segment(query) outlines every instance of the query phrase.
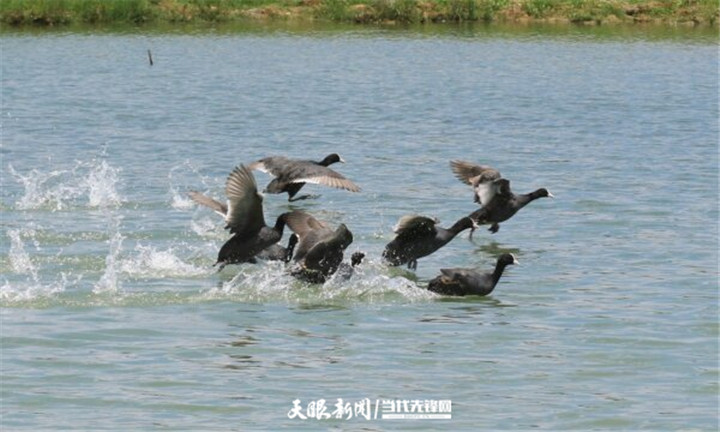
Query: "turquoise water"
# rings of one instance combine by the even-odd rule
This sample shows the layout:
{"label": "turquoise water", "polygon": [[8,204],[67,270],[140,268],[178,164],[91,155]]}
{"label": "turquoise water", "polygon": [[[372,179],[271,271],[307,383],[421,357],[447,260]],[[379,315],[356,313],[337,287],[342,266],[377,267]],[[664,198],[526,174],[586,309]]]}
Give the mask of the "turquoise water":
{"label": "turquoise water", "polygon": [[[717,430],[718,424],[718,41],[716,34],[683,28],[660,35],[645,29],[508,29],[482,27],[443,29],[270,29],[175,32],[7,32],[2,34],[2,161],[0,271],[2,402],[0,424],[4,430],[279,430],[434,430]],[[336,168],[364,188],[359,194],[308,185],[304,191],[321,197],[288,205],[285,194],[265,196],[266,219],[298,207],[334,224],[346,222],[356,239],[347,251],[364,251],[369,258],[352,279],[311,286],[291,279],[279,263],[229,266],[219,273],[211,267],[227,235],[215,213],[194,206],[185,193],[194,188],[221,199],[226,176],[234,166],[274,154],[317,159],[336,151],[348,162]],[[496,166],[520,193],[546,186],[557,198],[534,201],[493,234],[481,229],[470,243],[466,232],[435,254],[420,260],[417,272],[383,267],[379,257],[399,217],[410,212],[436,216],[445,227],[476,209],[469,188],[454,179],[447,162],[452,159],[465,159]],[[452,401],[452,420],[289,419],[294,399],[304,408],[323,398],[331,410],[337,399],[381,405],[386,400]],[[522,264],[509,268],[491,297],[443,299],[423,287],[443,267],[491,268],[498,254],[512,251]],[[270,178],[257,172],[259,185]]]}

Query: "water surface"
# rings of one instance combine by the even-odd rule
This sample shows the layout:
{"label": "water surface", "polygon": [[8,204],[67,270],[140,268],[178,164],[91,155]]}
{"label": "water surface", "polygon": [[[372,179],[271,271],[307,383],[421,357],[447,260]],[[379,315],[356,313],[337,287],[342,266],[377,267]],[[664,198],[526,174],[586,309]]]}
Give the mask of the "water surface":
{"label": "water surface", "polygon": [[[569,430],[716,430],[718,425],[718,58],[716,33],[700,30],[509,28],[480,26],[397,29],[342,27],[111,31],[3,32],[0,293],[2,321],[2,426],[7,429],[196,430],[338,429]],[[312,286],[292,280],[277,262],[212,269],[218,249],[228,237],[217,214],[195,207],[185,193],[194,188],[221,199],[225,179],[234,166],[273,154],[318,159],[336,151],[348,162],[336,168],[363,187],[359,194],[308,185],[319,198],[289,205],[285,196],[265,196],[266,219],[298,207],[332,223],[346,222],[356,238],[348,252],[365,251],[369,258],[353,279]],[[436,254],[420,260],[417,272],[385,268],[378,258],[400,215],[420,213],[438,217],[445,227],[475,209],[469,188],[454,179],[447,163],[454,158],[495,165],[520,193],[547,186],[557,198],[535,201],[493,234],[481,229],[470,243],[465,233]],[[296,398],[304,405],[319,400],[452,400],[452,420],[303,420],[287,418]],[[444,267],[491,268],[498,254],[514,252],[522,264],[508,269],[495,292],[487,298],[449,299],[426,292],[424,285]],[[260,186],[270,180],[258,172]]]}

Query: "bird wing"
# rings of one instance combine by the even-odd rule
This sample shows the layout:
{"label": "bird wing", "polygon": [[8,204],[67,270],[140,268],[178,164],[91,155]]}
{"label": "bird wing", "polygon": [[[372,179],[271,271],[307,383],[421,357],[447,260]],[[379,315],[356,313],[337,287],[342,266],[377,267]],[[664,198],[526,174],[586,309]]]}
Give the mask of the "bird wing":
{"label": "bird wing", "polygon": [[353,192],[359,192],[361,189],[356,184],[339,173],[327,167],[311,162],[295,164],[290,171],[284,176],[284,180],[291,183],[309,183],[323,185],[346,190]]}
{"label": "bird wing", "polygon": [[417,215],[406,215],[401,218],[393,229],[397,236],[401,238],[426,236],[427,235],[433,235],[437,232],[435,226],[438,222],[438,220],[433,218]]}
{"label": "bird wing", "polygon": [[222,216],[224,218],[226,218],[228,211],[227,205],[220,202],[197,191],[190,191],[188,194],[191,199],[198,204],[205,206],[211,209]]}
{"label": "bird wing", "polygon": [[308,213],[300,210],[296,210],[285,214],[285,219],[287,226],[301,238],[301,239],[310,232],[316,230],[330,230],[329,226],[325,223],[318,220]]}
{"label": "bird wing", "polygon": [[285,170],[288,165],[291,161],[291,159],[281,156],[273,156],[264,158],[252,163],[248,167],[252,170],[258,170],[272,175],[276,177],[280,176]]}
{"label": "bird wing", "polygon": [[308,250],[304,258],[304,267],[321,271],[325,274],[330,274],[335,272],[342,261],[345,249],[352,243],[353,238],[352,234],[343,223],[334,231],[329,233],[318,239],[314,245]]}
{"label": "bird wing", "polygon": [[288,227],[300,238],[295,250],[294,260],[299,261],[303,259],[310,249],[311,249],[319,242],[333,232],[331,228],[325,223],[316,219],[311,215],[303,211],[297,210],[285,214],[285,220]]}
{"label": "bird wing", "polygon": [[481,205],[487,205],[497,192],[497,188],[494,184],[495,181],[501,179],[501,175],[499,171],[487,165],[479,165],[464,161],[455,160],[450,162],[451,168],[457,178],[464,183],[471,185],[475,193],[474,200]]}
{"label": "bird wing", "polygon": [[451,168],[456,177],[462,182],[469,185],[473,185],[473,180],[489,181],[501,177],[501,175],[499,171],[487,165],[480,165],[465,161],[457,160],[450,161]]}
{"label": "bird wing", "polygon": [[257,233],[265,224],[262,206],[263,197],[258,193],[256,183],[253,175],[249,168],[241,164],[232,171],[227,180],[226,185],[226,194],[228,198],[229,204],[228,212],[226,217],[227,225],[231,232],[243,235],[251,235]]}
{"label": "bird wing", "polygon": [[452,281],[457,282],[466,279],[474,273],[474,271],[470,269],[460,268],[447,268],[443,269],[440,269],[442,275]]}

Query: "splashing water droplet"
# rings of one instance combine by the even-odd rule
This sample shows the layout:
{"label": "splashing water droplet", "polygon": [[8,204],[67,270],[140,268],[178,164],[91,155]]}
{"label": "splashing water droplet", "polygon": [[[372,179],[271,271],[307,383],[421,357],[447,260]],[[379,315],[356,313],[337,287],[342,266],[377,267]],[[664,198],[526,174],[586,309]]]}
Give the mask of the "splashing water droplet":
{"label": "splashing water droplet", "polygon": [[[37,279],[37,270],[32,263],[29,255],[25,250],[20,230],[9,230],[7,234],[10,238],[11,242],[9,257],[13,271],[17,273],[33,275],[34,279]],[[33,235],[33,232],[29,232],[25,234]]]}
{"label": "splashing water droplet", "polygon": [[135,250],[138,255],[122,261],[119,267],[123,273],[137,277],[181,277],[207,275],[208,271],[206,268],[200,268],[185,262],[178,256],[173,248],[166,250],[158,250],[151,246],[138,245]]}
{"label": "splashing water droplet", "polygon": [[22,210],[49,208],[54,211],[60,211],[72,205],[81,205],[79,201],[81,197],[87,196],[87,205],[91,207],[107,207],[120,205],[122,199],[115,188],[120,178],[118,178],[119,169],[112,168],[106,161],[92,161],[88,163],[78,163],[72,170],[57,170],[46,172],[35,169],[25,174],[18,173],[11,165],[8,170],[24,188],[24,195],[16,202],[16,208]]}
{"label": "splashing water droplet", "polygon": [[12,166],[9,166],[10,173],[23,185],[25,192],[15,206],[21,210],[37,209],[45,207],[49,207],[53,210],[62,210],[66,205],[66,201],[74,199],[81,194],[77,187],[73,187],[68,184],[67,178],[71,172],[64,170],[57,170],[49,172],[43,172],[33,169],[26,176],[16,172]]}
{"label": "splashing water droplet", "polygon": [[4,284],[0,287],[0,301],[19,302],[32,301],[39,298],[45,298],[64,291],[68,285],[79,283],[82,276],[77,277],[72,281],[66,272],[60,272],[60,280],[48,282],[41,280],[40,271],[25,248],[24,238],[29,238],[36,250],[40,250],[39,242],[35,238],[36,232],[32,229],[8,230],[8,235],[11,240],[9,259],[12,270],[18,275],[26,275],[25,279],[12,277],[9,281],[6,277]]}
{"label": "splashing water droplet", "polygon": [[202,237],[225,238],[228,236],[224,232],[220,232],[218,229],[219,224],[209,218],[201,218],[203,219],[193,220],[190,222],[192,230],[198,235]]}
{"label": "splashing water droplet", "polygon": [[119,272],[118,265],[119,256],[122,250],[122,243],[124,238],[117,230],[110,240],[110,249],[105,261],[106,265],[104,273],[100,279],[95,285],[93,291],[95,294],[106,293],[113,293],[119,291],[121,283],[118,276]]}
{"label": "splashing water droplet", "polygon": [[173,189],[171,191],[172,195],[172,199],[171,204],[172,208],[180,210],[186,210],[190,209],[194,207],[194,203],[189,197],[181,195],[177,190]]}
{"label": "splashing water droplet", "polygon": [[109,207],[119,205],[122,201],[116,189],[116,185],[118,182],[119,169],[111,168],[106,161],[102,161],[94,166],[90,166],[90,171],[85,180],[85,185],[88,191],[88,204],[92,207]]}

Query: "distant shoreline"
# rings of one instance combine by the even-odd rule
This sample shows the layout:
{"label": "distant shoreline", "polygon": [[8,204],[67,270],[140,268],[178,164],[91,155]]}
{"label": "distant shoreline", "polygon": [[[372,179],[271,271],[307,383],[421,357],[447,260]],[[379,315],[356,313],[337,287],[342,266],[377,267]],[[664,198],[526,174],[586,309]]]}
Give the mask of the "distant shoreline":
{"label": "distant shoreline", "polygon": [[717,0],[432,0],[3,0],[0,4],[0,22],[4,26],[62,26],[76,24],[124,24],[234,22],[245,20],[302,21],[340,22],[365,24],[473,22],[528,23],[545,23],[595,25],[642,23],[672,26],[719,25],[719,10]]}

